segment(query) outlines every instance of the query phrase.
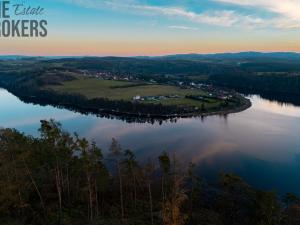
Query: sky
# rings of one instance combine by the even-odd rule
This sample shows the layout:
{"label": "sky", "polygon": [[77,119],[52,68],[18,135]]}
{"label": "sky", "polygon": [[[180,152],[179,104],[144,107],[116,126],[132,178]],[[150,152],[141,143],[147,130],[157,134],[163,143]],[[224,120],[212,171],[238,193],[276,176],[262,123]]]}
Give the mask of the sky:
{"label": "sky", "polygon": [[43,16],[28,16],[29,19],[48,19],[48,36],[44,38],[8,38],[0,37],[0,54],[5,55],[9,54],[30,55],[85,55],[102,56],[113,55],[124,56],[147,55],[160,55],[186,53],[208,53],[254,51],[272,52],[283,51],[293,51],[300,52],[300,0],[11,0],[11,5],[22,2],[26,6],[36,7],[40,6],[46,9]]}

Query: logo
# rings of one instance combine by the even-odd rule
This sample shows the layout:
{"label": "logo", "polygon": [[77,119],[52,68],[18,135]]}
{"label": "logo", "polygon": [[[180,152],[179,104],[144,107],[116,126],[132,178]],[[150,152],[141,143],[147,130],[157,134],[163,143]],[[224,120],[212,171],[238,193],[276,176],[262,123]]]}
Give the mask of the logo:
{"label": "logo", "polygon": [[27,5],[24,3],[15,3],[13,4],[9,1],[0,1],[0,38],[5,37],[3,38],[16,37],[46,37],[48,33],[47,27],[48,23],[47,20],[43,19],[45,13],[45,9],[40,6],[35,6]]}

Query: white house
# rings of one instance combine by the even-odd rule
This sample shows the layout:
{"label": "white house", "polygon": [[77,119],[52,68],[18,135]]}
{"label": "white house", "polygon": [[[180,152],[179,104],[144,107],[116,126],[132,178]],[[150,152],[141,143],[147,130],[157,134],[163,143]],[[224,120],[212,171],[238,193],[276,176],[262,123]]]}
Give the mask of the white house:
{"label": "white house", "polygon": [[136,101],[141,100],[141,96],[139,95],[135,96],[134,95],[133,100]]}

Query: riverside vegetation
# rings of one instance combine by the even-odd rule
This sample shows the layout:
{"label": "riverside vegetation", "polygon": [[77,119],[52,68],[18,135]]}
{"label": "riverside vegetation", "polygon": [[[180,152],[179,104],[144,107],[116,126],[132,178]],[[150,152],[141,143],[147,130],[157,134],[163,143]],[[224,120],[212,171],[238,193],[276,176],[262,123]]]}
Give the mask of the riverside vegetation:
{"label": "riverside vegetation", "polygon": [[191,163],[187,168],[179,163],[176,157],[163,152],[156,160],[140,164],[131,150],[123,149],[114,138],[109,149],[109,154],[104,156],[95,143],[80,137],[76,134],[72,135],[62,129],[58,121],[41,121],[40,133],[39,137],[28,136],[13,129],[0,129],[0,224],[7,225],[57,225],[82,225],[86,224],[103,225],[219,225],[295,225],[300,224],[300,199],[291,193],[281,198],[274,192],[257,190],[238,177],[232,174],[221,174],[219,182],[213,185],[208,184],[197,175],[196,166]]}

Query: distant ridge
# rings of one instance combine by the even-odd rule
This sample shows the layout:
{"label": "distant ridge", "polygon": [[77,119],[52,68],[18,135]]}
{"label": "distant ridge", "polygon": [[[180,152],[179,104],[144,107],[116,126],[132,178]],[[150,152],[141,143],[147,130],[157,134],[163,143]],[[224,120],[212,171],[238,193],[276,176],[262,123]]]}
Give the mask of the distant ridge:
{"label": "distant ridge", "polygon": [[0,55],[0,59],[3,60],[17,60],[27,58],[33,58],[32,56],[18,55]]}
{"label": "distant ridge", "polygon": [[15,55],[0,55],[0,60],[16,60],[33,58],[48,59],[59,59],[76,58],[80,59],[81,58],[125,58],[148,59],[157,59],[180,60],[203,60],[207,59],[226,60],[247,59],[266,58],[281,59],[300,60],[300,53],[294,52],[268,52],[270,53],[249,51],[250,52],[227,53],[223,53],[201,54],[196,53],[184,54],[179,54],[159,56],[136,56],[132,57],[112,56],[37,56]]}
{"label": "distant ridge", "polygon": [[273,52],[269,53],[257,52],[240,52],[238,53],[225,53],[205,54],[194,54],[196,53],[188,54],[181,54],[169,55],[158,57],[156,58],[175,59],[195,60],[212,59],[245,59],[264,58],[285,59],[299,59],[300,61],[300,53],[292,52]]}
{"label": "distant ridge", "polygon": [[87,58],[91,56],[37,56],[21,55],[0,55],[0,60],[13,60],[30,59],[58,59],[75,58]]}

